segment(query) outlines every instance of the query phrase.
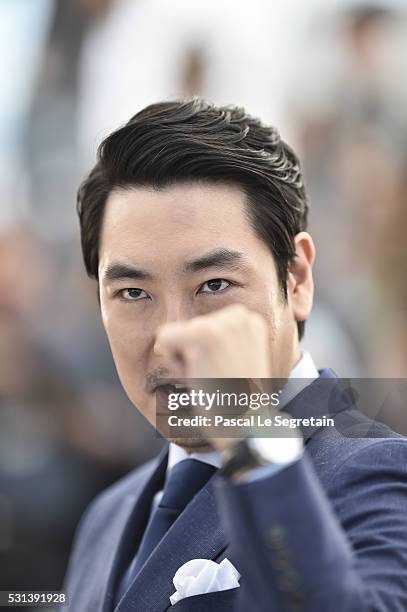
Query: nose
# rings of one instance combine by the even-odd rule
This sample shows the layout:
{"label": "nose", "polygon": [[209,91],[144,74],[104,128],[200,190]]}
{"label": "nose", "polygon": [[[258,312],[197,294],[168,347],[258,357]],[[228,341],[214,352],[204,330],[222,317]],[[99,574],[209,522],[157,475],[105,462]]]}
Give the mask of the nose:
{"label": "nose", "polygon": [[154,334],[154,341],[153,352],[157,355],[163,354],[157,339],[157,332],[162,326],[167,324],[185,321],[193,317],[193,313],[189,310],[187,306],[180,301],[172,301],[171,303],[163,304],[158,317]]}

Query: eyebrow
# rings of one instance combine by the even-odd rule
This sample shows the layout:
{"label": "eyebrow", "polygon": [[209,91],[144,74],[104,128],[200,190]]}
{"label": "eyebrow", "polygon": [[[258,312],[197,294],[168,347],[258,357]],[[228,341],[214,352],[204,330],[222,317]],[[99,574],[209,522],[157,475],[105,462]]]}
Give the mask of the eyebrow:
{"label": "eyebrow", "polygon": [[[241,269],[247,266],[244,265],[245,256],[240,252],[227,249],[217,249],[197,258],[185,262],[183,269],[183,273],[194,273],[212,268],[233,269]],[[128,264],[118,262],[108,265],[102,272],[102,276],[107,280],[112,281],[125,279],[140,280],[155,280],[156,276],[144,269],[135,267]]]}
{"label": "eyebrow", "polygon": [[111,281],[124,279],[141,280],[154,280],[155,276],[143,269],[132,266],[127,264],[121,263],[113,263],[105,268],[102,275],[106,279]]}
{"label": "eyebrow", "polygon": [[215,267],[226,269],[238,269],[244,267],[245,256],[240,252],[227,249],[217,249],[195,259],[189,261],[184,264],[183,271],[186,272],[196,272]]}

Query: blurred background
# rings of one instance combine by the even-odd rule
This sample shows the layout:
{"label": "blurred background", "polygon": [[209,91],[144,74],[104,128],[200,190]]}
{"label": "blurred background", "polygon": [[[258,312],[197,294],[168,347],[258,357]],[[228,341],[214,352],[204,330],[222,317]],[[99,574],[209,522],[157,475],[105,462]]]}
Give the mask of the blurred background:
{"label": "blurred background", "polygon": [[[96,149],[102,138],[150,102],[197,93],[217,103],[244,105],[250,112],[275,125],[301,156],[312,207],[310,225],[318,253],[315,271],[317,294],[313,316],[307,325],[304,345],[312,354],[318,366],[332,366],[341,377],[407,377],[407,26],[404,0],[370,2],[351,0],[207,0],[203,3],[170,0],[0,0],[0,590],[60,589],[74,530],[86,505],[100,490],[159,451],[161,441],[130,404],[120,386],[99,318],[95,284],[87,279],[82,265],[75,205],[77,185],[94,162]],[[386,416],[392,427],[407,434],[406,417],[396,411]]]}

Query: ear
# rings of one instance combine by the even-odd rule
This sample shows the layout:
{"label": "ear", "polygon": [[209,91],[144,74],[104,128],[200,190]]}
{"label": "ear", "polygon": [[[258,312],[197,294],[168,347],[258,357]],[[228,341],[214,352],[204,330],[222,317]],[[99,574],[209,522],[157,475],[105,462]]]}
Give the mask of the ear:
{"label": "ear", "polygon": [[297,321],[304,321],[308,318],[312,308],[314,290],[314,286],[312,272],[312,267],[315,257],[315,247],[311,236],[306,232],[300,232],[295,238],[296,255],[289,265],[287,281],[288,299],[292,309],[294,316]]}

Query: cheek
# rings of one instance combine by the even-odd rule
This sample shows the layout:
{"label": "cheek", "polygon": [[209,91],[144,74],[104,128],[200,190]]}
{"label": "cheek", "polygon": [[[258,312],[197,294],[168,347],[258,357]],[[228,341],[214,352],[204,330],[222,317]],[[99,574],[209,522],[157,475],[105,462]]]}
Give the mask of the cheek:
{"label": "cheek", "polygon": [[148,343],[148,333],[145,326],[138,321],[134,320],[134,317],[129,317],[122,314],[113,312],[113,309],[109,311],[105,310],[102,312],[103,323],[117,368],[124,368],[135,364],[142,360]]}
{"label": "cheek", "polygon": [[258,290],[253,292],[250,304],[247,305],[263,315],[273,328],[277,326],[280,319],[284,304],[278,290],[272,289],[268,286],[261,286]]}
{"label": "cheek", "polygon": [[150,406],[146,401],[144,390],[145,376],[147,368],[147,359],[149,343],[149,335],[145,326],[126,321],[124,317],[110,317],[105,317],[103,321],[106,333],[108,338],[114,361],[120,381],[131,403],[151,421],[154,415],[155,403]]}
{"label": "cheek", "polygon": [[279,290],[271,289],[268,287],[263,287],[261,291],[256,292],[255,298],[250,301],[252,302],[245,304],[250,308],[256,311],[263,316],[267,323],[270,342],[275,343],[281,335],[284,335],[284,331],[286,327],[288,310],[287,305],[284,301],[282,295]]}
{"label": "cheek", "polygon": [[194,306],[191,313],[193,317],[202,316],[226,307],[234,303],[243,301],[237,297],[236,298],[236,294],[230,293],[221,294],[212,296],[202,296],[196,299]]}

